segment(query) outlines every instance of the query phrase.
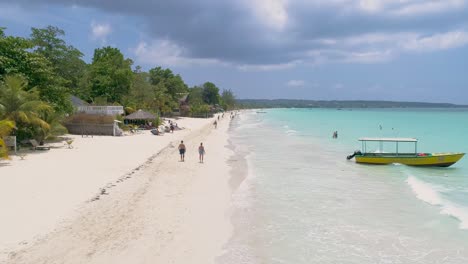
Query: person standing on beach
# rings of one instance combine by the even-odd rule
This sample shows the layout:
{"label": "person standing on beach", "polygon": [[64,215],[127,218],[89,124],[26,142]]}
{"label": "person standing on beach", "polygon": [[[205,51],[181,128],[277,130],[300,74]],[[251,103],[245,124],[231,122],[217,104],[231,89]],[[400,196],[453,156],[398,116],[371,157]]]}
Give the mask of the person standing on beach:
{"label": "person standing on beach", "polygon": [[182,140],[181,143],[179,145],[178,150],[179,148],[180,157],[180,161],[184,162],[185,153],[186,149],[186,147],[183,142]]}
{"label": "person standing on beach", "polygon": [[217,126],[217,121],[215,120],[213,124],[216,130]]}
{"label": "person standing on beach", "polygon": [[203,144],[204,143],[200,143],[200,145],[198,149],[199,155],[199,162],[202,163],[204,162],[204,158],[205,150]]}

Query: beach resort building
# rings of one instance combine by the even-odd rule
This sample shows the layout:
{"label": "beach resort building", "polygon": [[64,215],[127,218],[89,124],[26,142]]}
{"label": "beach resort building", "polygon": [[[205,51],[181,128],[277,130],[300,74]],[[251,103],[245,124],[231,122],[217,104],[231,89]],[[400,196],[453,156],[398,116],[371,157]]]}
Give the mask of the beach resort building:
{"label": "beach resort building", "polygon": [[70,133],[84,136],[87,135],[105,135],[118,136],[122,135],[122,131],[117,124],[121,121],[115,120],[115,117],[124,114],[123,106],[93,106],[74,96],[70,97],[75,110],[74,115],[70,116],[65,125]]}

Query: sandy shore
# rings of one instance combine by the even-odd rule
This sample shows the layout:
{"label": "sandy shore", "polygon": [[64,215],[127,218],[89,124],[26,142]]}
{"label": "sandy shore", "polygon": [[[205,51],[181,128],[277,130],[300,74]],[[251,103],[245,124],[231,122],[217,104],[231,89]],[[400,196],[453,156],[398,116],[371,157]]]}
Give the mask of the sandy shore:
{"label": "sandy shore", "polygon": [[[128,137],[101,137],[87,138],[75,137],[74,150],[65,147],[51,149],[48,153],[27,155],[24,161],[16,158],[7,166],[0,166],[0,206],[2,210],[0,221],[0,261],[5,260],[9,263],[213,263],[231,233],[230,214],[229,210],[231,194],[229,168],[227,160],[233,153],[227,148],[229,117],[224,117],[215,130],[212,125],[213,119],[183,119],[178,121],[179,125],[188,129],[158,137],[147,133]],[[185,141],[188,149],[185,162],[179,162],[177,147],[180,138]],[[197,146],[203,141],[207,151],[205,163],[199,164]]]}

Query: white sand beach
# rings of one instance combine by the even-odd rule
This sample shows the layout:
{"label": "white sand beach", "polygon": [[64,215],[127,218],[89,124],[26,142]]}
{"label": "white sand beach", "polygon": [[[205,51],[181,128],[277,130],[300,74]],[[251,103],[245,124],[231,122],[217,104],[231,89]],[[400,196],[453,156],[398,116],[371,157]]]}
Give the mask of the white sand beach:
{"label": "white sand beach", "polygon": [[[179,119],[178,124],[186,129],[162,136],[153,136],[147,131],[142,134],[120,137],[86,137],[74,136],[73,150],[63,146],[46,151],[27,155],[23,161],[14,156],[12,160],[0,167],[0,262],[15,263],[212,263],[231,234],[229,171],[227,160],[232,153],[227,149],[229,118],[225,116],[215,130],[212,125],[213,119]],[[177,146],[182,138],[187,146],[186,162],[179,162]],[[199,163],[197,148],[202,141],[206,149],[205,163]]]}

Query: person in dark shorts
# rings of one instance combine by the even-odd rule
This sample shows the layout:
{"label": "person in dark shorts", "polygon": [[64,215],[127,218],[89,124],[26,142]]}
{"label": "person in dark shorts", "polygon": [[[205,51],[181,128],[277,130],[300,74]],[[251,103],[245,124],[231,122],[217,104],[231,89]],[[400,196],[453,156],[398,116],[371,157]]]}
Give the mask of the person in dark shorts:
{"label": "person in dark shorts", "polygon": [[184,159],[186,150],[186,148],[182,140],[181,143],[179,145],[178,150],[179,148],[180,157],[180,161],[182,161],[183,163]]}
{"label": "person in dark shorts", "polygon": [[204,158],[205,150],[203,144],[204,143],[200,143],[200,145],[198,149],[199,153],[199,162],[202,163],[204,162]]}

